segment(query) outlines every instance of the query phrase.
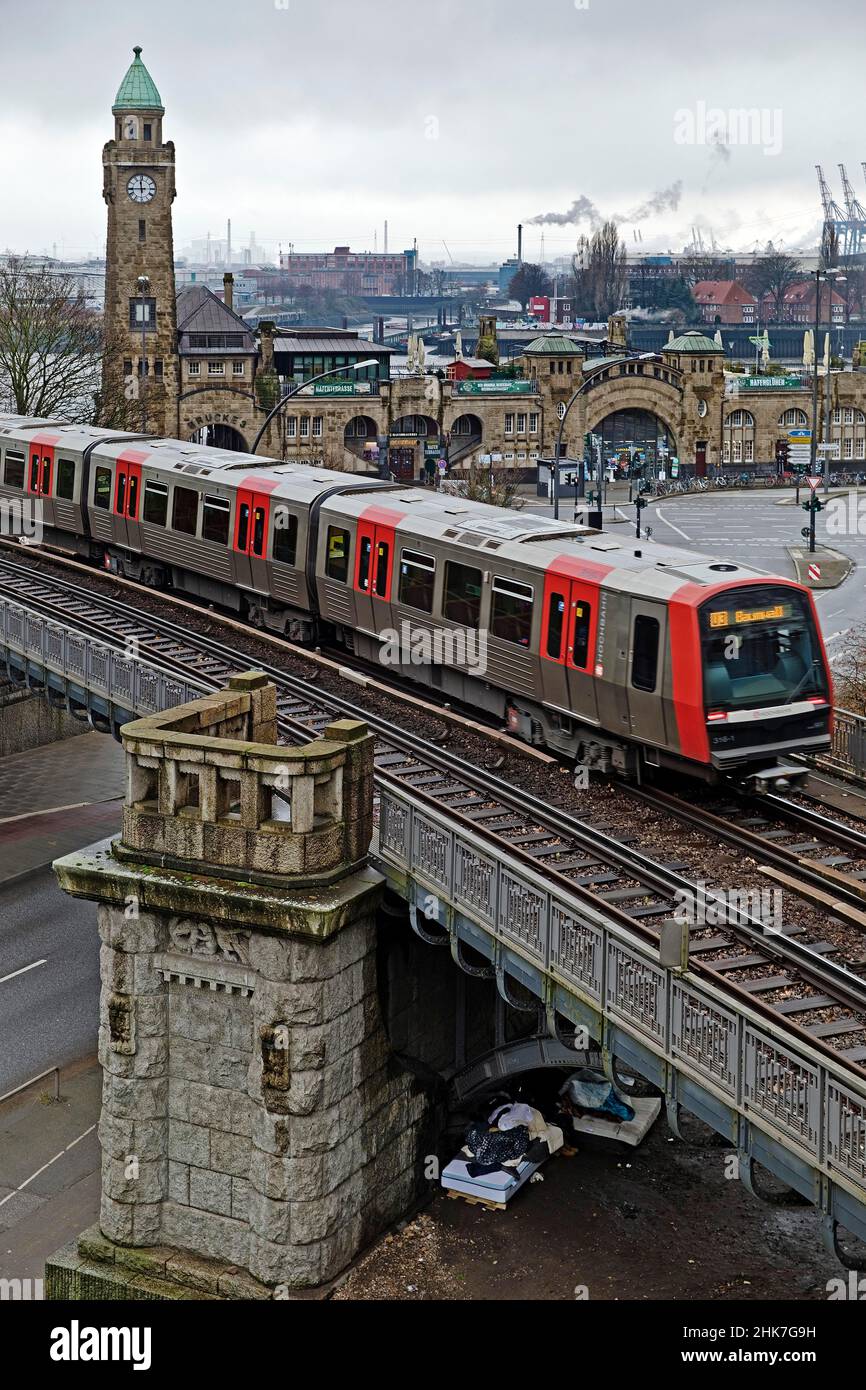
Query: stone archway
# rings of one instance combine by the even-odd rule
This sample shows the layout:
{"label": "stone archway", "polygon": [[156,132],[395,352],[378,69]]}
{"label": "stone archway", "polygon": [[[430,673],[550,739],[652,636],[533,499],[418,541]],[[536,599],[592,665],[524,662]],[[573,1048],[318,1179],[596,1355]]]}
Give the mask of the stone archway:
{"label": "stone archway", "polygon": [[619,476],[642,474],[649,477],[655,477],[668,471],[666,465],[669,459],[679,457],[679,447],[676,435],[666,420],[654,411],[641,407],[628,407],[609,412],[590,427],[592,433],[601,439],[601,458],[607,467],[613,459]]}
{"label": "stone archway", "polygon": [[372,461],[378,456],[377,447],[378,426],[373,418],[366,415],[360,414],[351,417],[346,423],[343,434],[344,448],[356,457],[370,461],[372,455],[376,454]]}
{"label": "stone archway", "polygon": [[396,478],[406,481],[420,476],[426,457],[438,457],[440,442],[439,425],[433,417],[421,414],[404,416],[394,420],[390,425],[388,447],[388,469]]}
{"label": "stone archway", "polygon": [[249,447],[244,437],[236,427],[223,422],[204,424],[189,436],[190,441],[212,447],[224,449],[236,452],[249,452]]}
{"label": "stone archway", "polygon": [[471,413],[463,413],[456,417],[450,427],[450,441],[448,447],[448,461],[450,466],[472,454],[482,445],[483,423],[478,415]]}

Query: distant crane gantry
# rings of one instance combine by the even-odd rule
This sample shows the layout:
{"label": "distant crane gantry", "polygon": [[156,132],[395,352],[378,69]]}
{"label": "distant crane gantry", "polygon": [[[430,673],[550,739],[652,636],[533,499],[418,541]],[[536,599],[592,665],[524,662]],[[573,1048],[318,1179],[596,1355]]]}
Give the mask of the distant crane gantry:
{"label": "distant crane gantry", "polygon": [[[836,234],[840,253],[844,255],[856,255],[866,250],[866,211],[855,196],[844,165],[840,163],[838,167],[840,172],[845,206],[844,210],[833,198],[820,165],[816,165],[824,218],[825,227],[832,226]],[[861,165],[866,178],[866,160]]]}

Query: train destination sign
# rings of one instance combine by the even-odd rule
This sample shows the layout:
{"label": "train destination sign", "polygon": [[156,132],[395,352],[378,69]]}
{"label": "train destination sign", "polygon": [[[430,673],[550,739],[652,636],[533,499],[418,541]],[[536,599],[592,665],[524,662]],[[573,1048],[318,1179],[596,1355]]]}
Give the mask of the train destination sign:
{"label": "train destination sign", "polygon": [[710,614],[709,623],[711,628],[720,628],[729,626],[732,622],[736,624],[785,619],[791,615],[790,605],[780,603],[771,607],[751,610],[737,609],[732,613],[727,610],[718,610]]}

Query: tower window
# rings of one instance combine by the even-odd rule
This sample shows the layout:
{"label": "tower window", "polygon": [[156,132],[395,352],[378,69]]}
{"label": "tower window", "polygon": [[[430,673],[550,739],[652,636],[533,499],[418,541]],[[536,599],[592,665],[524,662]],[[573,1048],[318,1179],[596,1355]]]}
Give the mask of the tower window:
{"label": "tower window", "polygon": [[163,379],[163,359],[156,359],[154,362],[154,375],[156,379],[161,380]]}
{"label": "tower window", "polygon": [[144,123],[143,130],[143,139],[146,141],[151,141],[152,137],[152,127],[151,123]]}
{"label": "tower window", "polygon": [[146,240],[146,221],[143,219],[139,219],[138,228],[138,237],[139,243],[144,243]]}
{"label": "tower window", "polygon": [[148,298],[134,297],[129,299],[129,326],[131,330],[151,332],[156,332],[156,298]]}

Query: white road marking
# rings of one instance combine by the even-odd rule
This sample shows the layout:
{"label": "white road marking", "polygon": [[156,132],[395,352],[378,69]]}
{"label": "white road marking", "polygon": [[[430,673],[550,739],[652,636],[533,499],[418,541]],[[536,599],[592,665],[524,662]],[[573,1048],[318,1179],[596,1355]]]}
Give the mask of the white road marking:
{"label": "white road marking", "polygon": [[46,963],[48,958],[43,958],[32,963],[25,967],[19,969],[4,977],[0,978],[0,985]]}
{"label": "white road marking", "polygon": [[86,1130],[52,1158],[28,1177],[15,1189],[0,1200],[0,1207],[10,1200],[19,1193],[49,1167],[62,1157],[97,1128],[96,1123]]}
{"label": "white road marking", "polygon": [[660,521],[675,531],[688,542],[691,542],[691,538],[683,531],[673,523],[668,520],[663,515],[660,507],[656,507],[656,515]]}
{"label": "white road marking", "polygon": [[850,626],[846,629],[837,631],[825,639],[825,646],[838,639],[847,635],[851,630]]}

